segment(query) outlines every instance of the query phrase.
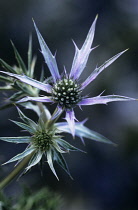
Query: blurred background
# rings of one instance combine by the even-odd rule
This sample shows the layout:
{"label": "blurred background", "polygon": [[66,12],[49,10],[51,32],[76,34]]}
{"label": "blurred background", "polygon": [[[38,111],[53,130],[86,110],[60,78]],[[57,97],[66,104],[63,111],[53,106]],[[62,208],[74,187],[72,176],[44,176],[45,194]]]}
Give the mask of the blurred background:
{"label": "blurred background", "polygon": [[[70,70],[74,54],[73,39],[80,49],[83,43],[87,33],[96,15],[99,14],[93,47],[99,45],[91,54],[86,68],[80,79],[84,80],[93,70],[97,64],[100,65],[114,55],[127,48],[130,49],[105,71],[86,89],[85,93],[95,96],[99,94],[105,89],[104,95],[117,94],[138,98],[138,0],[84,0],[38,0],[10,0],[0,0],[0,57],[11,65],[16,63],[10,40],[12,40],[26,63],[29,35],[32,34],[33,38],[33,52],[38,58],[35,72],[38,76],[43,65],[46,77],[50,75],[39,50],[39,46],[32,22],[32,17],[37,25],[53,54],[57,51],[57,62],[61,73],[65,64],[68,73]],[[46,163],[42,177],[38,166],[34,167],[30,173],[9,185],[5,191],[7,196],[15,197],[22,192],[22,185],[26,185],[30,187],[33,192],[43,186],[47,186],[54,191],[60,194],[64,201],[63,209],[70,210],[134,210],[138,209],[138,122],[138,105],[136,101],[133,102],[117,102],[106,105],[99,105],[83,107],[83,111],[75,109],[76,115],[79,121],[89,117],[86,126],[102,134],[119,145],[116,148],[112,146],[92,141],[85,139],[85,148],[79,139],[73,140],[71,136],[67,136],[66,139],[72,141],[74,145],[79,147],[87,152],[87,154],[75,153],[71,153],[65,157],[74,180],[72,181],[64,171],[57,166],[56,169],[59,175],[60,181],[56,180]],[[0,111],[0,136],[16,136],[20,135],[20,129],[14,125],[8,119],[16,120],[18,117],[16,108],[10,108],[5,110]],[[26,145],[16,145],[8,143],[0,142],[0,162],[2,163],[18,153],[23,151]],[[12,170],[14,163],[0,168],[0,178],[2,178]],[[3,91],[0,95],[1,98],[0,103],[2,104],[7,96]]]}

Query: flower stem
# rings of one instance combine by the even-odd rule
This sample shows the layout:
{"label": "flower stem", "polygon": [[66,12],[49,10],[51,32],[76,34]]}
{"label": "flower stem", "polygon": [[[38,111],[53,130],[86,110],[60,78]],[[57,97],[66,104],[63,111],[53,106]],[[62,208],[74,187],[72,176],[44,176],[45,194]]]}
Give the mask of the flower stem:
{"label": "flower stem", "polygon": [[41,102],[37,102],[37,104],[41,113],[43,113],[43,117],[45,122],[48,121],[48,117],[47,117],[42,103]]}
{"label": "flower stem", "polygon": [[14,177],[15,179],[16,177],[26,166],[34,154],[34,152],[32,152],[32,153],[25,157],[14,169],[11,173],[0,182],[0,190],[1,190],[7,186],[12,180],[13,182]]}
{"label": "flower stem", "polygon": [[49,121],[48,119],[47,126],[47,127],[51,127],[55,124],[53,123],[57,123],[56,122],[59,118],[63,112],[64,110],[64,109],[56,116],[57,111],[58,113],[58,109],[57,107],[52,115],[51,119]]}

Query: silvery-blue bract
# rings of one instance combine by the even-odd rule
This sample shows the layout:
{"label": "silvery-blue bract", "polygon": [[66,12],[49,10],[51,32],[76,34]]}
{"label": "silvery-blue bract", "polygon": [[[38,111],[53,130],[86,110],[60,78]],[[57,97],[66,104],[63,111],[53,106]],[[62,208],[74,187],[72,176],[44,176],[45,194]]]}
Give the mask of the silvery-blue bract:
{"label": "silvery-blue bract", "polygon": [[56,116],[62,113],[64,109],[66,113],[65,118],[70,128],[71,132],[74,137],[75,133],[75,121],[76,119],[74,111],[74,107],[78,105],[79,107],[84,105],[107,104],[108,102],[119,101],[129,101],[135,99],[118,95],[108,95],[104,96],[100,94],[95,97],[91,97],[83,96],[83,90],[95,79],[96,79],[99,74],[110,65],[119,57],[127,50],[125,50],[119,53],[108,60],[102,65],[100,67],[96,67],[87,79],[80,83],[79,79],[85,67],[89,57],[90,53],[94,48],[91,48],[93,42],[95,30],[96,21],[98,16],[97,15],[89,31],[85,41],[80,50],[74,42],[75,48],[75,53],[70,73],[67,73],[64,68],[64,73],[60,74],[57,66],[56,59],[52,54],[40,33],[35,23],[34,24],[36,31],[43,56],[52,76],[52,81],[49,83],[43,83],[26,76],[27,75],[17,75],[12,73],[2,72],[17,79],[25,83],[44,91],[49,94],[42,97],[26,97],[20,100],[19,102],[33,101],[57,103],[57,111]]}
{"label": "silvery-blue bract", "polygon": [[[34,105],[28,103],[25,107],[35,111],[38,115],[38,123],[34,122],[33,120],[29,118],[18,108],[18,111],[20,118],[23,122],[15,121],[11,121],[24,130],[30,133],[30,136],[8,137],[0,137],[0,140],[12,143],[23,143],[28,144],[26,148],[22,153],[18,154],[3,164],[5,164],[17,161],[16,165],[20,163],[26,156],[33,154],[25,170],[25,172],[37,164],[41,161],[43,156],[45,156],[48,164],[52,171],[58,180],[58,178],[54,166],[54,162],[57,162],[59,166],[61,166],[68,174],[71,177],[68,167],[63,155],[64,153],[68,153],[71,151],[79,151],[83,152],[83,151],[75,147],[63,139],[63,133],[71,133],[70,129],[67,122],[61,122],[55,123],[50,126],[48,125],[48,121],[52,120],[52,116],[48,110],[45,106],[43,106],[44,112],[40,113],[38,106]],[[114,144],[105,137],[98,133],[89,129],[84,125],[85,121],[81,122],[75,122],[75,136],[77,136],[83,140],[83,138],[86,138],[100,142],[111,144]],[[46,116],[46,120],[45,117],[43,117]]]}

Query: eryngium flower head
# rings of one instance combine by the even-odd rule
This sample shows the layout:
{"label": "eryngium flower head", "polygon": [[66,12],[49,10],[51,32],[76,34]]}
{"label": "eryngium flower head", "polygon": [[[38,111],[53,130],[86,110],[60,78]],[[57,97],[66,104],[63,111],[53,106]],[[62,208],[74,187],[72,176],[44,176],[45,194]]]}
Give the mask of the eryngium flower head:
{"label": "eryngium flower head", "polygon": [[64,68],[64,73],[60,75],[57,65],[55,56],[53,56],[38,29],[34,22],[34,24],[40,45],[42,54],[43,54],[46,63],[51,73],[53,80],[51,83],[44,84],[28,77],[24,75],[22,76],[17,76],[17,75],[4,72],[5,73],[20,80],[21,81],[40,89],[46,92],[51,94],[50,96],[36,97],[27,97],[20,100],[19,102],[33,101],[48,102],[57,103],[58,110],[57,113],[60,114],[64,109],[66,112],[65,120],[66,119],[70,127],[73,137],[75,134],[75,120],[76,118],[74,112],[74,107],[78,105],[79,107],[84,105],[105,104],[109,102],[118,101],[129,101],[135,99],[118,95],[112,95],[102,96],[100,93],[97,97],[88,98],[87,96],[83,96],[82,92],[84,88],[86,88],[93,80],[97,78],[98,75],[110,65],[119,57],[127,50],[125,50],[119,53],[108,60],[102,65],[100,67],[96,67],[94,71],[90,75],[87,79],[80,83],[79,78],[83,71],[89,58],[90,52],[95,48],[91,48],[93,42],[95,30],[96,20],[97,22],[97,15],[89,31],[85,41],[81,49],[78,49],[77,45],[74,42],[75,48],[75,54],[72,65],[69,75]]}
{"label": "eryngium flower head", "polygon": [[[0,90],[13,90],[12,95],[10,95],[10,98],[6,99],[6,104],[0,106],[0,109],[6,108],[8,105],[8,107],[17,101],[21,99],[26,96],[38,96],[40,91],[39,89],[25,84],[20,82],[20,81],[6,75],[2,76],[0,76],[0,81],[4,82],[5,84],[4,86],[0,86]],[[1,65],[7,72],[16,74],[17,76],[23,74],[31,78],[34,78],[34,72],[36,61],[36,56],[33,56],[32,53],[32,39],[30,36],[29,42],[28,53],[27,51],[28,57],[28,61],[27,66],[13,43],[12,44],[15,56],[17,63],[17,65],[11,66],[7,63],[4,60],[0,59],[0,63]],[[44,78],[41,77],[41,81],[44,81]]]}
{"label": "eryngium flower head", "polygon": [[[52,120],[52,117],[49,111],[43,105],[44,111],[44,112],[40,114],[40,112],[37,106],[28,103],[27,108],[30,108],[34,110],[38,115],[39,116],[38,123],[36,123],[32,120],[24,115],[20,109],[18,108],[19,115],[23,122],[13,121],[15,124],[22,128],[26,131],[30,133],[30,136],[10,137],[0,137],[0,140],[13,143],[27,143],[28,145],[26,149],[21,153],[15,156],[5,163],[4,164],[10,163],[18,160],[17,164],[21,161],[27,156],[31,154],[32,154],[32,158],[30,160],[26,169],[25,168],[25,172],[29,170],[29,169],[37,164],[42,160],[42,156],[45,156],[47,158],[47,162],[52,171],[57,178],[58,179],[54,166],[54,161],[58,163],[68,174],[71,177],[68,167],[65,160],[63,156],[64,153],[68,153],[71,151],[83,151],[75,147],[67,142],[68,141],[63,140],[63,136],[61,136],[61,133],[71,133],[67,122],[60,122],[53,124],[51,122],[51,126],[49,126],[48,122]],[[81,138],[82,142],[84,137],[85,138],[86,138],[100,142],[108,143],[109,144],[113,144],[110,140],[94,131],[91,130],[84,126],[84,121],[79,123],[75,123],[75,135]],[[44,116],[46,116],[47,120],[46,120]]]}

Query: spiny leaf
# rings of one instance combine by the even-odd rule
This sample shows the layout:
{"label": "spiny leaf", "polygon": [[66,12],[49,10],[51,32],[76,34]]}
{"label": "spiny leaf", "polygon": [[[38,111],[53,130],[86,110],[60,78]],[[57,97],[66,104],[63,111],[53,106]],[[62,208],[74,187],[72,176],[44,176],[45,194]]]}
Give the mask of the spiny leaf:
{"label": "spiny leaf", "polygon": [[11,66],[1,59],[0,58],[0,62],[3,68],[12,73],[16,73],[15,69],[11,67]]}
{"label": "spiny leaf", "polygon": [[76,130],[76,134],[78,137],[82,137],[86,138],[100,142],[111,144],[115,145],[117,144],[115,144],[108,139],[102,135],[88,128],[80,123],[76,123],[75,130]]}
{"label": "spiny leaf", "polygon": [[59,179],[54,168],[53,164],[52,153],[51,149],[47,151],[47,161],[49,165],[49,166],[54,174],[58,180],[59,180]]}
{"label": "spiny leaf", "polygon": [[36,152],[33,156],[29,163],[27,169],[26,167],[26,171],[27,171],[32,167],[36,165],[38,163],[39,163],[42,157],[42,153],[39,151],[40,152]]}
{"label": "spiny leaf", "polygon": [[57,79],[60,79],[60,75],[58,69],[55,56],[53,56],[47,45],[44,40],[37,27],[34,21],[33,20],[34,24],[34,25],[38,38],[41,49],[41,51],[44,57],[45,61],[48,66],[52,76],[53,76],[53,79],[55,83]]}
{"label": "spiny leaf", "polygon": [[28,54],[28,71],[32,70],[31,69],[32,55],[32,36],[29,37],[29,41]]}
{"label": "spiny leaf", "polygon": [[23,123],[16,121],[11,120],[11,121],[20,127],[24,129],[29,132],[29,133],[34,134],[35,130],[31,127],[24,123]]}
{"label": "spiny leaf", "polygon": [[26,125],[30,125],[29,126],[34,128],[32,129],[36,129],[37,125],[34,121],[27,117],[25,115],[21,110],[17,107],[18,112],[21,119],[26,123],[28,124]]}
{"label": "spiny leaf", "polygon": [[21,91],[19,91],[15,93],[9,98],[11,101],[18,101],[22,96],[23,98],[23,92]]}
{"label": "spiny leaf", "polygon": [[32,78],[34,78],[34,72],[36,61],[37,60],[36,56],[34,56],[31,63],[30,69],[28,69],[28,76]]}
{"label": "spiny leaf", "polygon": [[72,179],[73,179],[70,173],[66,162],[63,156],[59,151],[58,153],[55,149],[54,151],[54,159],[66,172],[71,178]]}
{"label": "spiny leaf", "polygon": [[14,81],[10,80],[12,79],[4,76],[2,76],[0,75],[0,81],[10,83]]}
{"label": "spiny leaf", "polygon": [[19,154],[15,156],[8,161],[3,164],[4,165],[8,163],[16,161],[22,159],[33,152],[34,150],[34,148],[32,147],[28,148],[26,150]]}
{"label": "spiny leaf", "polygon": [[65,150],[70,151],[78,151],[86,153],[85,152],[85,151],[79,149],[70,144],[62,139],[58,139],[55,141],[59,142],[57,143],[61,145],[60,146],[64,148]]}
{"label": "spiny leaf", "polygon": [[0,140],[13,143],[29,143],[30,141],[30,137],[28,136],[23,136],[19,137],[0,137]]}
{"label": "spiny leaf", "polygon": [[20,55],[13,43],[14,42],[11,42],[14,50],[15,56],[19,65],[19,66],[26,75],[27,71],[25,64]]}

